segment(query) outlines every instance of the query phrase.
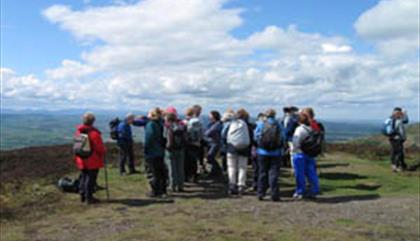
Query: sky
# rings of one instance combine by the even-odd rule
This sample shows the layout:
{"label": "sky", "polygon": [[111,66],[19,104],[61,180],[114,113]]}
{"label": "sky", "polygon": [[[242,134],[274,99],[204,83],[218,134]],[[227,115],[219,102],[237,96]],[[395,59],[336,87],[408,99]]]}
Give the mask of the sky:
{"label": "sky", "polygon": [[407,109],[412,119],[419,119],[419,0],[354,0],[350,1],[310,0],[141,0],[67,0],[63,1],[43,0],[1,0],[1,104],[3,109],[26,109],[57,110],[70,109],[115,110],[136,109],[143,111],[156,106],[166,107],[172,105],[181,110],[195,103],[203,105],[206,110],[246,107],[253,115],[271,107],[280,111],[284,105],[313,106],[318,116],[327,119],[381,119],[389,115],[393,107],[400,106]]}

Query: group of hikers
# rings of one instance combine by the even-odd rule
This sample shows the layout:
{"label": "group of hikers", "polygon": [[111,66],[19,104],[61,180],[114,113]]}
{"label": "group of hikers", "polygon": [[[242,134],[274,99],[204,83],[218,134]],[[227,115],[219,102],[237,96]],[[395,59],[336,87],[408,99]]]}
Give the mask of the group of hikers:
{"label": "group of hikers", "polygon": [[[147,195],[153,198],[166,197],[168,188],[173,192],[184,192],[184,182],[198,182],[199,174],[210,178],[217,179],[228,175],[228,195],[242,195],[247,189],[247,167],[251,162],[253,170],[253,188],[257,195],[258,200],[264,200],[269,188],[272,201],[280,201],[279,180],[280,166],[291,166],[297,186],[292,198],[299,200],[305,198],[314,199],[320,192],[315,158],[322,153],[325,131],[323,125],[315,119],[315,114],[313,108],[304,108],[300,110],[294,106],[283,107],[284,117],[276,120],[276,111],[271,108],[259,114],[255,122],[251,121],[249,113],[243,107],[235,112],[230,108],[222,115],[215,110],[209,112],[207,125],[201,116],[202,108],[198,104],[186,109],[183,119],[174,107],[169,107],[165,110],[158,108],[151,109],[147,116],[139,116],[129,113],[124,120],[115,119],[110,122],[111,138],[117,141],[119,149],[119,170],[121,176],[139,173],[135,167],[132,126],[144,127],[144,147],[145,167],[151,190]],[[100,131],[94,127],[95,115],[89,112],[82,115],[83,123],[77,128],[73,145],[76,165],[81,170],[79,191],[82,201],[92,205],[100,201],[93,196],[99,169],[104,166],[105,150]],[[394,111],[392,125],[394,133],[390,137],[393,149],[392,164],[404,168],[403,143],[405,139],[404,124],[408,121],[401,109]],[[221,157],[221,164],[216,160]],[[125,167],[128,163],[128,173]],[[308,190],[306,180],[309,184]]]}

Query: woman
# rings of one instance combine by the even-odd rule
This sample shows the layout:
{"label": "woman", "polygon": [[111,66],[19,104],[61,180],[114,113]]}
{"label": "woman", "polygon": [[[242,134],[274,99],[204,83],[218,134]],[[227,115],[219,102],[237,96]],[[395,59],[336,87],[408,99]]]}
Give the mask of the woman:
{"label": "woman", "polygon": [[220,166],[216,160],[216,157],[219,150],[221,138],[222,124],[220,120],[221,118],[219,111],[211,111],[209,114],[209,118],[210,122],[208,125],[207,129],[204,134],[204,137],[207,143],[208,147],[207,157],[207,161],[211,166],[211,170],[209,176],[213,177],[221,175],[222,171]]}
{"label": "woman", "polygon": [[161,117],[162,113],[158,108],[155,108],[150,111],[148,115],[149,121],[146,125],[145,130],[145,147],[144,151],[146,162],[146,170],[148,174],[149,179],[149,183],[151,187],[152,191],[148,195],[151,197],[159,197],[166,196],[167,192],[166,190],[167,178],[167,170],[164,162],[165,150],[165,143],[163,135],[163,126]]}
{"label": "woman", "polygon": [[164,137],[166,140],[166,148],[165,161],[168,169],[169,179],[169,186],[173,192],[182,192],[184,185],[184,160],[185,156],[186,134],[186,127],[178,120],[176,108],[171,107],[166,110],[165,119]]}
{"label": "woman", "polygon": [[95,117],[93,113],[87,112],[82,116],[83,124],[78,126],[75,135],[75,140],[82,140],[79,138],[87,137],[87,140],[90,147],[90,155],[81,157],[80,155],[76,154],[75,157],[75,163],[77,167],[81,172],[80,179],[79,194],[80,192],[81,202],[85,202],[88,204],[94,204],[100,201],[94,197],[93,198],[94,187],[96,183],[96,180],[99,169],[104,166],[104,159],[106,151],[105,147],[103,143],[100,131],[93,126],[95,121]]}
{"label": "woman", "polygon": [[[319,193],[319,182],[318,177],[316,171],[316,162],[314,158],[309,156],[303,152],[301,148],[303,142],[309,135],[312,130],[311,126],[310,117],[305,112],[301,112],[299,116],[299,125],[296,129],[293,138],[293,147],[292,151],[294,171],[296,183],[296,190],[292,198],[298,199],[302,199],[304,196],[308,198],[315,198]],[[306,192],[306,182],[305,178],[307,178],[310,184],[310,188],[309,192]]]}

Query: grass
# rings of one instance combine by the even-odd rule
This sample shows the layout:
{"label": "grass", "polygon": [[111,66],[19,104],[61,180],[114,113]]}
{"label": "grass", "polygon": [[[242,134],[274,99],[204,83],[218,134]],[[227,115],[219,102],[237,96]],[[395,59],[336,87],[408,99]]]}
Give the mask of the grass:
{"label": "grass", "polygon": [[[411,227],[411,231],[402,233],[391,224],[381,223],[376,216],[363,217],[363,212],[372,210],[369,204],[352,207],[356,204],[380,199],[397,200],[395,206],[406,205],[396,198],[410,198],[409,205],[415,202],[419,187],[419,172],[395,174],[390,172],[389,163],[382,161],[373,162],[345,153],[330,153],[320,160],[320,179],[322,195],[316,202],[291,202],[290,197],[294,189],[293,179],[287,171],[282,172],[281,189],[284,203],[258,202],[253,195],[240,198],[227,198],[223,193],[223,185],[203,180],[201,186],[188,186],[189,193],[166,200],[154,200],[146,198],[144,193],[149,189],[144,175],[120,177],[117,168],[110,168],[109,174],[111,201],[97,206],[86,206],[80,204],[78,195],[60,193],[48,179],[42,178],[24,182],[16,191],[14,185],[3,185],[2,199],[1,240],[140,240],[280,240],[380,240],[384,237],[398,237],[403,234],[409,240],[417,234],[415,228],[419,221],[414,210],[403,210],[395,215],[408,215],[404,224]],[[101,199],[105,200],[105,192],[101,191],[96,195]],[[100,172],[99,182],[103,185],[103,172]],[[351,214],[352,210],[360,213],[361,217]],[[344,212],[341,208],[349,210]]]}

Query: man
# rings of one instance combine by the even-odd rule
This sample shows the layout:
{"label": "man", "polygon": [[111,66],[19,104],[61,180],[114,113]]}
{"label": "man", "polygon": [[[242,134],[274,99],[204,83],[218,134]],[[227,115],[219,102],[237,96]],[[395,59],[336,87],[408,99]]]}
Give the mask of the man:
{"label": "man", "polygon": [[[78,126],[75,135],[75,139],[79,140],[84,149],[86,146],[88,150],[88,154],[84,153],[83,157],[80,152],[75,154],[75,163],[78,169],[81,171],[80,180],[79,193],[80,191],[81,202],[85,202],[88,204],[94,204],[99,202],[99,200],[93,197],[94,190],[94,186],[96,182],[97,174],[100,168],[104,167],[104,161],[106,150],[101,137],[101,132],[93,126],[95,121],[95,117],[93,113],[87,112],[82,116],[83,124]],[[84,142],[82,138],[85,138]]]}
{"label": "man", "polygon": [[192,108],[188,108],[185,114],[186,116],[184,123],[187,127],[187,142],[185,162],[184,169],[185,167],[185,181],[197,182],[197,163],[200,158],[201,152],[201,145],[203,138],[203,129],[201,121],[197,117],[197,112]]}
{"label": "man", "polygon": [[275,120],[276,112],[272,109],[268,109],[265,114],[267,119],[262,122],[258,122],[254,134],[255,140],[257,143],[257,157],[259,170],[257,198],[261,201],[263,200],[269,186],[271,190],[271,197],[272,201],[280,201],[280,196],[278,182],[282,152],[282,126]]}
{"label": "man", "polygon": [[[198,159],[200,166],[200,173],[205,173],[207,172],[206,167],[204,163],[205,152],[206,144],[207,144],[203,138],[202,140],[199,147],[199,159]],[[194,116],[199,120],[202,126],[203,126],[203,121],[200,116],[201,116],[202,108],[200,105],[196,104],[197,105],[193,105],[192,108],[194,112]],[[203,130],[204,132],[204,129]]]}
{"label": "man", "polygon": [[134,158],[133,143],[133,139],[131,125],[140,126],[144,126],[148,123],[146,118],[135,119],[134,114],[129,113],[124,120],[119,124],[117,129],[118,131],[118,138],[117,142],[119,149],[120,163],[120,175],[126,175],[125,164],[128,158],[129,175],[130,174],[140,173],[135,169]]}
{"label": "man", "polygon": [[285,151],[288,155],[287,154],[288,159],[286,165],[292,167],[292,173],[293,171],[293,163],[292,159],[291,150],[293,147],[293,143],[292,141],[294,132],[298,126],[298,114],[297,114],[299,110],[298,108],[294,106],[289,106],[291,107],[285,107],[283,108],[284,116],[282,122],[284,129],[284,134],[283,136],[285,140],[285,145],[287,142],[287,146],[285,146]]}
{"label": "man", "polygon": [[405,162],[404,147],[404,143],[407,137],[406,135],[405,124],[408,124],[409,120],[406,111],[399,107],[394,108],[391,118],[393,130],[393,134],[389,136],[389,140],[391,145],[391,156],[392,170],[396,172],[404,170],[408,167]]}

